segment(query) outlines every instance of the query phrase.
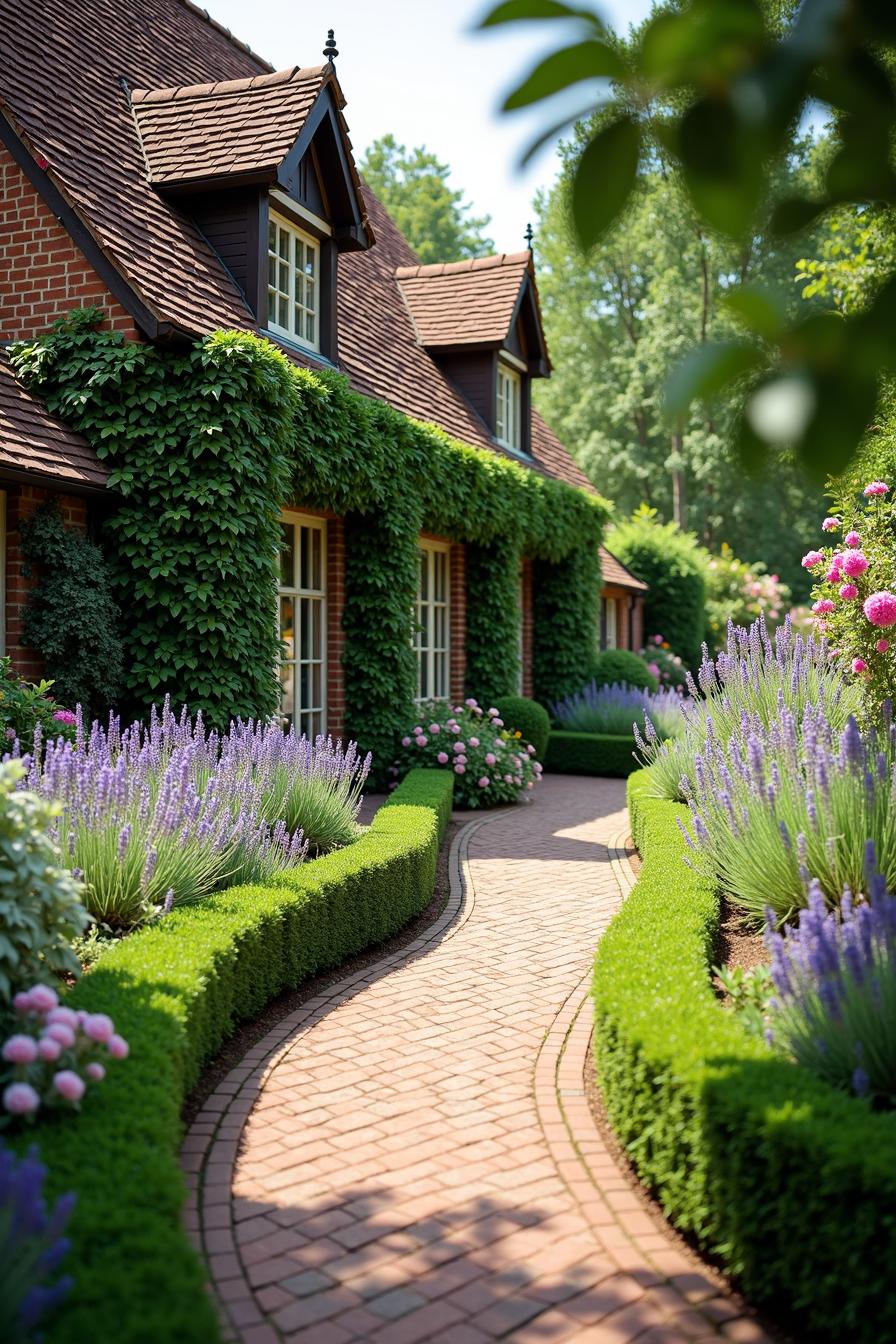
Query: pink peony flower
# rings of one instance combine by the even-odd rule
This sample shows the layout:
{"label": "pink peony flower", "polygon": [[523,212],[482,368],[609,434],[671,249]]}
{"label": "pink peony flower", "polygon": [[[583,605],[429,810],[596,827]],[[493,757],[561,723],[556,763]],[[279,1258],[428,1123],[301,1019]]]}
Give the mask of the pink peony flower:
{"label": "pink peony flower", "polygon": [[56,1073],[53,1077],[53,1087],[66,1100],[76,1104],[83,1097],[86,1087],[83,1079],[73,1070],[63,1070]]}
{"label": "pink peony flower", "polygon": [[508,773],[504,775],[504,781],[509,784],[513,784],[513,779],[512,775]]}
{"label": "pink peony flower", "polygon": [[447,753],[443,751],[440,751],[437,756],[437,761],[443,765],[447,763],[449,759],[449,757]]}
{"label": "pink peony flower", "polygon": [[878,653],[884,653],[888,651],[890,646],[889,642],[886,638],[881,638],[876,642],[875,647]]}
{"label": "pink peony flower", "polygon": [[428,738],[425,734],[421,733],[416,736],[415,740],[417,747],[423,747],[428,743]]}
{"label": "pink peony flower", "polygon": [[53,714],[53,719],[58,722],[64,723],[70,725],[74,725],[77,721],[76,714],[69,710],[62,709],[57,711]]}
{"label": "pink peony flower", "polygon": [[500,728],[504,726],[504,721],[499,717],[492,719],[492,727],[496,728]]}
{"label": "pink peony flower", "polygon": [[2,1098],[4,1109],[12,1115],[25,1115],[34,1113],[39,1107],[40,1103],[39,1095],[30,1084],[22,1082],[14,1082],[5,1088]]}
{"label": "pink peony flower", "polygon": [[478,781],[478,786],[481,788],[488,788],[490,784],[490,780],[488,776],[482,776]]}
{"label": "pink peony flower", "polygon": [[812,604],[812,611],[817,614],[825,614],[835,611],[835,603],[829,599],[822,599]]}
{"label": "pink peony flower", "polygon": [[471,709],[477,707],[477,702],[475,698],[470,697],[465,700],[465,705]]}
{"label": "pink peony flower", "polygon": [[20,1014],[24,1014],[31,1010],[30,993],[26,991],[20,991],[15,994],[12,1001],[16,1013]]}
{"label": "pink peony flower", "polygon": [[823,562],[825,558],[822,552],[815,550],[811,550],[801,559],[801,565],[805,568],[809,569],[814,568]]}
{"label": "pink peony flower", "polygon": [[826,517],[822,524],[822,530],[829,532],[836,531],[841,525],[841,519],[837,517]]}
{"label": "pink peony flower", "polygon": [[844,538],[846,546],[851,548],[858,547],[861,543],[861,539],[859,534],[853,530],[850,530]]}
{"label": "pink peony flower", "polygon": [[499,715],[499,710],[494,707],[490,707],[487,711],[488,716],[492,718]]}
{"label": "pink peony flower", "polygon": [[401,743],[403,747],[409,747],[411,743],[411,739],[409,736],[405,736],[401,739]]}
{"label": "pink peony flower", "polygon": [[863,494],[867,497],[882,496],[889,492],[890,487],[885,483],[881,481],[873,481],[864,488]]}
{"label": "pink peony flower", "polygon": [[107,1042],[114,1033],[114,1024],[111,1018],[104,1014],[92,1014],[87,1017],[83,1025],[84,1033],[92,1040],[99,1043]]}
{"label": "pink peony flower", "polygon": [[453,752],[457,754],[465,751],[465,744],[462,742],[457,742],[453,744]]}
{"label": "pink peony flower", "polygon": [[842,567],[844,574],[851,578],[856,578],[867,570],[869,562],[861,550],[849,549],[843,553]]}
{"label": "pink peony flower", "polygon": [[2,1057],[5,1061],[15,1064],[30,1064],[38,1057],[38,1044],[32,1037],[22,1034],[17,1034],[8,1038],[2,1046]]}
{"label": "pink peony flower", "polygon": [[123,1059],[128,1057],[129,1051],[129,1047],[127,1041],[118,1034],[113,1034],[109,1039],[107,1043],[107,1048],[111,1056],[116,1059]]}
{"label": "pink peony flower", "polygon": [[461,775],[465,773],[465,765],[459,762],[454,765],[454,773]]}
{"label": "pink peony flower", "polygon": [[454,723],[450,725],[451,732],[458,734],[462,731],[460,724]]}
{"label": "pink peony flower", "polygon": [[867,669],[867,663],[861,658],[856,657],[852,663],[852,669],[854,673],[859,674],[864,673]]}
{"label": "pink peony flower", "polygon": [[72,1048],[75,1043],[75,1032],[68,1026],[64,1023],[57,1022],[50,1025],[45,1032],[45,1036],[58,1042],[62,1048],[67,1049]]}
{"label": "pink peony flower", "polygon": [[455,757],[455,762],[461,764],[466,764],[467,760],[466,754],[461,753]]}
{"label": "pink peony flower", "polygon": [[472,748],[476,748],[480,745],[478,737],[470,737],[469,742],[469,746]]}
{"label": "pink peony flower", "polygon": [[412,730],[412,735],[415,736],[420,735],[423,731],[422,725],[416,725]]}
{"label": "pink peony flower", "polygon": [[64,1006],[60,1006],[51,1010],[47,1015],[46,1020],[48,1024],[60,1022],[76,1030],[80,1024],[80,1020],[77,1012]]}
{"label": "pink peony flower", "polygon": [[839,596],[847,600],[855,599],[858,595],[858,588],[853,584],[843,584],[839,589]]}
{"label": "pink peony flower", "polygon": [[431,735],[437,735],[440,731],[440,725],[437,723],[431,723],[428,730]]}
{"label": "pink peony flower", "polygon": [[106,1071],[103,1065],[97,1062],[91,1062],[87,1064],[85,1071],[89,1079],[93,1081],[102,1081],[106,1075]]}
{"label": "pink peony flower", "polygon": [[62,1047],[59,1042],[52,1038],[44,1035],[39,1041],[37,1047],[39,1058],[44,1061],[51,1062],[57,1061],[62,1052]]}
{"label": "pink peony flower", "polygon": [[872,625],[880,627],[888,627],[896,624],[896,596],[888,591],[884,590],[870,595],[865,601],[863,605],[864,614]]}
{"label": "pink peony flower", "polygon": [[490,766],[494,766],[496,763],[496,756],[491,752],[485,754],[485,763]]}
{"label": "pink peony flower", "polygon": [[28,993],[30,1008],[35,1011],[44,1013],[49,1011],[57,1006],[59,1002],[57,993],[52,988],[41,984],[33,987]]}
{"label": "pink peony flower", "polygon": [[652,637],[652,642],[656,645],[662,645],[663,641],[663,637],[661,634],[657,634]]}
{"label": "pink peony flower", "polygon": [[531,744],[527,744],[526,750],[530,756],[535,754],[535,747]]}

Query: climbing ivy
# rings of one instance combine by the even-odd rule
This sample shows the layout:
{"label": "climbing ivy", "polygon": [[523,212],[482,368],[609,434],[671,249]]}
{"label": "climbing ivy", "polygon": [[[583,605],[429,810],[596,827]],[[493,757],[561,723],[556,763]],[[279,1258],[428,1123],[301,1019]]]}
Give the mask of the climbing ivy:
{"label": "climbing ivy", "polygon": [[13,347],[16,372],[61,417],[85,434],[111,469],[110,485],[123,499],[108,527],[118,592],[127,596],[127,687],[136,708],[145,708],[165,691],[219,723],[234,714],[269,714],[276,706],[275,556],[278,543],[278,514],[284,503],[325,508],[346,517],[345,676],[348,732],[385,762],[414,690],[414,663],[408,637],[416,580],[415,540],[422,529],[467,544],[472,568],[469,690],[487,692],[515,678],[519,557],[523,552],[561,570],[564,579],[550,588],[560,621],[544,596],[535,652],[561,641],[565,650],[553,656],[552,694],[567,672],[577,687],[594,646],[597,611],[597,548],[608,509],[604,500],[487,451],[472,448],[355,392],[340,373],[296,368],[273,344],[245,332],[216,333],[182,350],[136,344],[97,329],[97,310],[81,310],[35,342]]}

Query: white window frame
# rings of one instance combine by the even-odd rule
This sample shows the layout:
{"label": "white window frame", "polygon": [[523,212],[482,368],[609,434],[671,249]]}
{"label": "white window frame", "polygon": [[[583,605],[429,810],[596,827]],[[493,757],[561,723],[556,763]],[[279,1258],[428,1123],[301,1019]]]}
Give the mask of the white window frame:
{"label": "white window frame", "polygon": [[[327,519],[290,510],[281,515],[281,522],[295,527],[292,584],[282,582],[282,551],[278,554],[277,637],[283,639],[282,607],[283,599],[292,600],[293,606],[292,658],[281,655],[278,668],[282,696],[284,684],[283,669],[290,666],[293,700],[292,721],[298,734],[304,733],[312,739],[319,733],[325,733],[327,720],[327,676],[328,670],[327,647]],[[320,537],[320,586],[301,586],[302,528]],[[313,657],[313,650],[307,650],[304,657],[296,634],[304,629],[306,611],[311,622],[318,621],[320,636],[320,657]],[[309,683],[313,682],[313,670],[317,666],[320,670],[320,697],[310,696],[305,704],[302,700],[302,670],[307,667]]]}
{"label": "white window frame", "polygon": [[[414,628],[412,642],[417,662],[417,700],[450,699],[451,655],[451,543],[419,538],[417,543],[420,569],[414,611]],[[436,579],[441,568],[444,575],[444,598],[437,597]],[[436,639],[436,631],[441,622],[443,631],[443,640]],[[425,573],[427,581],[425,598],[423,592],[423,579]]]}
{"label": "white window frame", "polygon": [[601,596],[601,618],[600,641],[602,651],[619,648],[618,600],[613,597]]}
{"label": "white window frame", "polygon": [[496,375],[496,439],[500,445],[515,453],[522,453],[522,379],[520,374],[506,363],[499,360]]}
{"label": "white window frame", "polygon": [[[320,310],[321,306],[320,245],[316,239],[271,209],[269,217],[268,258],[268,329],[314,351],[320,352]],[[296,330],[296,308],[298,302],[304,317],[309,314],[313,317],[313,338],[308,337],[303,319],[301,331]],[[289,323],[285,326],[277,321],[280,297],[286,298]],[[284,263],[279,250],[280,234],[288,239],[288,260]],[[313,277],[307,276],[304,270],[304,259],[307,253],[313,254]],[[280,288],[280,267],[283,263],[287,268],[287,288]],[[278,284],[271,284],[271,262]],[[302,282],[301,299],[297,299],[298,281]],[[274,230],[274,249],[271,245],[270,230]],[[311,306],[306,302],[310,284]]]}

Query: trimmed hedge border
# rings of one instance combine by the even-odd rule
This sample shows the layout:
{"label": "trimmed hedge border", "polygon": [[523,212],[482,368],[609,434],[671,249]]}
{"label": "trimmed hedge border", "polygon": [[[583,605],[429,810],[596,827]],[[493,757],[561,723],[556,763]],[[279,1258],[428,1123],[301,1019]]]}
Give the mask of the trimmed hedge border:
{"label": "trimmed hedge border", "polygon": [[635,744],[633,735],[618,736],[552,729],[549,738],[544,764],[548,772],[596,776],[625,777],[640,768],[634,756]]}
{"label": "trimmed hedge border", "polygon": [[594,972],[595,1051],[598,1074],[609,1118],[644,1182],[658,1195],[670,1220],[719,1256],[754,1301],[793,1315],[804,1339],[871,1344],[896,1337],[896,1293],[891,1282],[896,1242],[896,1116],[876,1112],[772,1054],[760,1040],[750,1037],[714,994],[708,973],[719,923],[719,900],[711,885],[684,865],[685,845],[677,822],[688,813],[684,806],[646,797],[646,770],[629,779],[628,791],[633,833],[644,863],[635,888],[599,943]]}
{"label": "trimmed hedge border", "polygon": [[46,1330],[47,1344],[80,1344],[85,1338],[127,1344],[211,1344],[219,1338],[218,1322],[204,1283],[204,1271],[181,1226],[184,1185],[178,1162],[181,1105],[207,1064],[239,1021],[256,1015],[271,998],[395,933],[428,903],[433,893],[438,846],[451,813],[453,776],[440,770],[411,771],[357,842],[285,874],[279,886],[233,888],[169,916],[111,949],[65,999],[69,1005],[110,1014],[133,1049],[127,1062],[115,1065],[79,1117],[56,1115],[28,1130],[21,1145],[36,1141],[50,1173],[51,1194],[74,1188],[79,1198],[68,1229],[74,1243],[64,1268],[75,1277],[75,1290]]}

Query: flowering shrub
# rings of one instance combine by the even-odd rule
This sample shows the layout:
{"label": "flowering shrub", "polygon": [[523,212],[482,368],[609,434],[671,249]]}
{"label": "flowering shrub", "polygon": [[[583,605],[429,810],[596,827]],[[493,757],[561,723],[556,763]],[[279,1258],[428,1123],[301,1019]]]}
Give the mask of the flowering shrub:
{"label": "flowering shrub", "polygon": [[58,705],[49,693],[54,683],[47,680],[34,684],[19,678],[12,669],[9,656],[0,659],[0,731],[11,742],[16,739],[24,743],[30,743],[37,728],[47,737],[62,736],[71,740],[74,735],[75,716],[73,712]]}
{"label": "flowering shrub", "polygon": [[879,713],[884,701],[896,695],[896,505],[889,484],[873,480],[864,487],[862,505],[857,508],[850,499],[844,500],[844,508],[823,521],[822,531],[840,534],[840,543],[809,551],[801,562],[815,577],[812,608],[818,628],[828,634],[843,666],[862,683],[868,717],[873,720]]}
{"label": "flowering shrub", "polygon": [[887,894],[886,880],[874,872],[874,847],[868,844],[868,901],[855,902],[848,888],[844,890],[838,908],[829,909],[819,882],[810,883],[807,907],[800,913],[798,925],[779,933],[771,929],[766,932],[775,996],[771,1001],[770,1042],[784,1047],[797,1061],[836,1086],[892,1104],[896,1101],[896,898]]}
{"label": "flowering shrub", "polygon": [[129,1045],[115,1030],[113,1020],[103,1013],[91,1014],[61,1006],[55,990],[41,984],[15,995],[16,1030],[0,1046],[0,1097],[4,1111],[11,1117],[32,1117],[42,1105],[78,1107],[89,1085],[104,1080],[107,1060],[127,1058]]}
{"label": "flowering shrub", "polygon": [[768,574],[765,565],[759,562],[751,564],[738,560],[727,543],[722,543],[720,555],[709,558],[707,565],[707,598],[706,602],[707,638],[712,649],[718,649],[725,643],[728,621],[738,625],[747,625],[762,615],[770,625],[778,624],[790,605],[790,589],[774,574]]}
{"label": "flowering shrub", "polygon": [[682,659],[672,651],[670,646],[660,633],[648,638],[646,647],[640,650],[638,655],[646,663],[648,671],[654,678],[661,688],[682,689],[686,686],[687,670]]}
{"label": "flowering shrub", "polygon": [[625,649],[608,649],[597,656],[593,665],[592,680],[596,686],[622,684],[650,691],[656,691],[658,687],[658,680],[647,666],[641,656]]}
{"label": "flowering shrub", "polygon": [[569,696],[550,707],[552,715],[564,729],[590,733],[623,736],[631,734],[638,721],[649,720],[658,735],[662,738],[673,736],[682,726],[682,699],[677,692],[669,690],[651,692],[617,684],[597,687],[593,682],[577,694]]}
{"label": "flowering shrub", "polygon": [[0,1145],[0,1338],[7,1344],[31,1344],[41,1337],[36,1331],[66,1296],[74,1284],[68,1275],[53,1279],[70,1246],[63,1233],[75,1202],[74,1194],[63,1195],[56,1202],[52,1212],[48,1212],[44,1192],[46,1172],[33,1146],[22,1158]]}
{"label": "flowering shrub", "polygon": [[175,718],[166,702],[160,715],[153,710],[148,728],[136,723],[124,731],[114,717],[107,732],[95,724],[88,735],[79,718],[75,743],[51,742],[42,747],[38,733],[27,784],[35,791],[58,800],[63,805],[52,831],[68,864],[83,877],[85,903],[93,916],[113,929],[130,927],[154,912],[203,897],[225,885],[269,881],[276,872],[302,862],[312,842],[317,853],[356,839],[360,792],[371,761],[361,761],[353,744],[346,750],[321,737],[313,743],[273,724],[234,723],[225,735],[205,731],[201,719]]}
{"label": "flowering shrub", "polygon": [[443,701],[430,701],[419,704],[416,724],[401,740],[401,748],[393,771],[401,777],[411,768],[423,766],[451,770],[454,775],[454,805],[463,808],[475,808],[517,802],[522,792],[532,789],[542,773],[542,767],[535,757],[535,747],[523,741],[520,731],[508,731],[494,706],[484,711],[472,697],[462,706],[451,708]]}
{"label": "flowering shrub", "polygon": [[26,772],[21,762],[9,761],[0,764],[0,959],[0,1024],[14,992],[35,980],[63,974],[78,975],[80,966],[70,944],[87,926],[90,918],[82,902],[82,887],[66,869],[58,848],[47,832],[57,823],[59,806],[18,788]]}
{"label": "flowering shrub", "polygon": [[858,690],[831,660],[824,640],[794,634],[788,617],[771,636],[762,617],[748,629],[729,627],[727,645],[712,661],[705,649],[697,684],[688,677],[689,698],[684,701],[682,731],[669,741],[637,741],[641,758],[650,767],[652,796],[683,800],[682,780],[694,777],[696,759],[710,740],[724,748],[746,723],[765,726],[776,722],[785,707],[798,722],[806,705],[819,705],[832,729],[841,729],[860,704]]}
{"label": "flowering shrub", "polygon": [[692,814],[693,836],[688,836],[701,864],[758,926],[768,908],[783,923],[806,905],[810,872],[828,903],[835,906],[845,885],[857,894],[865,890],[866,838],[874,840],[886,883],[896,886],[896,733],[890,720],[880,733],[862,735],[852,717],[839,734],[832,726],[824,706],[807,704],[799,720],[782,699],[778,716],[769,725],[747,715],[724,744],[712,732],[695,758],[694,768],[684,790]]}

